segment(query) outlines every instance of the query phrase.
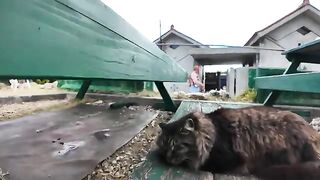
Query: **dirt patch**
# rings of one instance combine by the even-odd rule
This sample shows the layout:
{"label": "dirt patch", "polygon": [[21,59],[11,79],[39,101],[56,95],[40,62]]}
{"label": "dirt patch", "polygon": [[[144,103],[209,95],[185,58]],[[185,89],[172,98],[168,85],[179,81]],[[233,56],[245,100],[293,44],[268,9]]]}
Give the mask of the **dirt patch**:
{"label": "dirt patch", "polygon": [[62,100],[45,100],[33,102],[25,102],[12,104],[6,105],[0,105],[0,121],[3,120],[7,120],[20,117],[38,112],[43,111],[57,110],[63,108],[71,107],[77,104],[77,102],[72,100],[66,99]]}
{"label": "dirt patch", "polygon": [[138,134],[128,143],[121,148],[116,151],[113,155],[109,157],[97,166],[95,170],[89,175],[82,180],[105,180],[114,179],[121,180],[128,179],[128,176],[132,171],[134,167],[142,163],[146,160],[146,156],[150,149],[152,144],[154,141],[160,130],[158,124],[161,122],[166,122],[170,120],[173,114],[170,112],[161,111],[157,117],[149,124]]}

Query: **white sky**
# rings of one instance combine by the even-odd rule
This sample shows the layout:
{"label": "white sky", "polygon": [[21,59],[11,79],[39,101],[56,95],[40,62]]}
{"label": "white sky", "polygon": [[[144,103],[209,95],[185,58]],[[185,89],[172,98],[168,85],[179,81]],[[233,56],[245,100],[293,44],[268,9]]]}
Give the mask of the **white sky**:
{"label": "white sky", "polygon": [[[121,16],[149,40],[153,41],[159,37],[160,33],[160,27],[159,23],[161,19],[161,30],[162,34],[170,29],[171,24],[174,24],[175,29],[204,44],[210,44],[235,45],[243,46],[256,31],[260,30],[273,23],[284,16],[293,11],[300,6],[303,0],[195,0],[107,0],[101,0],[108,6]],[[215,65],[213,66],[205,66],[205,72],[225,71],[231,67],[239,67],[239,65]],[[320,10],[320,0],[310,0],[310,3]]]}
{"label": "white sky", "polygon": [[[281,18],[296,9],[301,4],[303,0],[195,0],[108,0],[101,0],[108,6],[121,16],[141,33],[151,41],[159,37],[160,32],[159,27],[159,22],[161,19],[162,29],[162,34],[169,30],[171,24],[173,24],[177,30],[204,44],[244,45],[247,40],[252,36],[254,32],[260,30]],[[320,10],[320,0],[310,0],[311,4]]]}

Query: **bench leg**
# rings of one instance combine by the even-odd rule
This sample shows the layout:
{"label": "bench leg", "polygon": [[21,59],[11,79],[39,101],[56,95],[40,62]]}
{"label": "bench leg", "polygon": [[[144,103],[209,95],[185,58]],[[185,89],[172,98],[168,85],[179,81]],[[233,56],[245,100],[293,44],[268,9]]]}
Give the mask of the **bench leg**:
{"label": "bench leg", "polygon": [[280,91],[275,90],[271,92],[270,92],[263,104],[266,106],[273,106],[275,103],[280,94]]}
{"label": "bench leg", "polygon": [[82,85],[78,92],[76,96],[76,99],[81,100],[83,99],[87,91],[88,90],[91,83],[91,80],[87,80],[83,81]]}
{"label": "bench leg", "polygon": [[176,107],[172,100],[163,83],[164,82],[160,82],[156,81],[155,83],[163,99],[165,105],[165,109],[169,111],[176,111]]}
{"label": "bench leg", "polygon": [[[281,92],[282,91],[277,90],[273,90],[273,91],[269,93],[269,94],[264,102],[264,105],[267,106],[271,106],[275,104],[275,102],[278,98]],[[298,67],[299,67],[300,63],[300,61],[295,61],[293,60],[291,64],[286,70],[283,74],[285,75],[286,74],[291,74],[296,72]]]}

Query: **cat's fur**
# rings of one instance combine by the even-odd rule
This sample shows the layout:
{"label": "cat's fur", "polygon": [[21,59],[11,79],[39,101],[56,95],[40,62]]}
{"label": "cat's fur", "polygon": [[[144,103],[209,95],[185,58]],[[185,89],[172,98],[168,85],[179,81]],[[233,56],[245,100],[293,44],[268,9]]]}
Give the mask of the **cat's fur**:
{"label": "cat's fur", "polygon": [[264,175],[264,170],[280,164],[284,167],[275,167],[279,169],[284,168],[291,168],[291,165],[312,161],[319,161],[320,151],[320,135],[301,117],[291,112],[268,107],[247,107],[249,108],[232,109],[222,108],[207,114],[196,112],[191,113],[174,122],[166,124],[160,124],[162,131],[157,140],[157,144],[162,155],[168,163],[175,165],[186,165],[195,170],[201,169],[217,173],[257,174]]}

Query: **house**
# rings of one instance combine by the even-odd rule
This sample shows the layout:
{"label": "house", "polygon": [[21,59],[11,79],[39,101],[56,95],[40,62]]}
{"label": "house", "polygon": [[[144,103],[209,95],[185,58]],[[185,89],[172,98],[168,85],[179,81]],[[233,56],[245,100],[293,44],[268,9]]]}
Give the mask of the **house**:
{"label": "house", "polygon": [[[204,48],[208,48],[208,47],[184,34],[178,31],[174,28],[174,25],[171,25],[170,30],[165,33],[160,37],[154,41],[158,46],[161,49],[165,52],[176,62],[180,64],[183,68],[187,70],[187,72],[192,72],[193,66],[198,63],[196,63],[193,58],[189,53],[190,50],[195,49]],[[188,87],[187,83],[175,83],[167,82],[163,84],[166,86],[167,90],[171,92],[178,91],[187,91]]]}
{"label": "house", "polygon": [[[235,64],[241,64],[244,67],[228,70],[226,80],[227,90],[232,97],[239,95],[248,88],[249,80],[249,70],[256,68],[288,68],[289,62],[281,53],[286,50],[296,47],[304,43],[312,41],[320,36],[320,12],[317,8],[310,4],[309,0],[304,0],[302,4],[296,9],[287,15],[263,29],[254,33],[252,37],[241,47],[233,47],[229,46],[217,48],[210,48],[210,46],[202,44],[178,31],[172,25],[170,30],[154,41],[158,46],[190,73],[194,64],[206,65]],[[187,91],[187,83],[167,83],[166,85],[169,91]],[[320,65],[301,64],[299,68],[302,70],[320,71]],[[202,72],[202,80],[206,80],[204,72]]]}
{"label": "house", "polygon": [[[302,4],[296,9],[287,15],[270,25],[259,31],[255,32],[251,38],[245,43],[245,46],[252,46],[270,49],[288,50],[289,49],[294,48],[304,43],[309,42],[314,40],[320,36],[320,10],[310,4],[309,0],[304,0]],[[270,68],[285,68],[290,64],[281,53],[283,51],[260,50],[259,55],[258,61],[256,65],[257,67]],[[320,71],[320,66],[318,65],[302,64],[300,67],[301,70]]]}
{"label": "house", "polygon": [[[218,65],[241,64],[244,66],[255,66],[258,56],[259,50],[250,48],[232,47],[210,48],[210,46],[203,44],[176,30],[173,25],[172,25],[169,31],[168,31],[159,38],[154,41],[158,46],[160,48],[170,56],[178,63],[189,72],[191,73],[194,65],[199,64],[203,66],[210,65]],[[247,83],[246,81],[240,81],[236,88],[233,87],[237,80],[227,78],[236,76],[238,72],[233,73],[231,74],[235,76],[228,76],[227,72],[204,72],[204,68],[202,68],[201,79],[205,82],[206,86],[206,91],[213,89],[219,89],[226,85],[227,89],[232,97],[238,89],[244,89],[241,87],[246,87]],[[188,83],[173,83],[169,82],[164,84],[169,92],[183,91],[188,92]],[[238,71],[241,75],[243,72]]]}

